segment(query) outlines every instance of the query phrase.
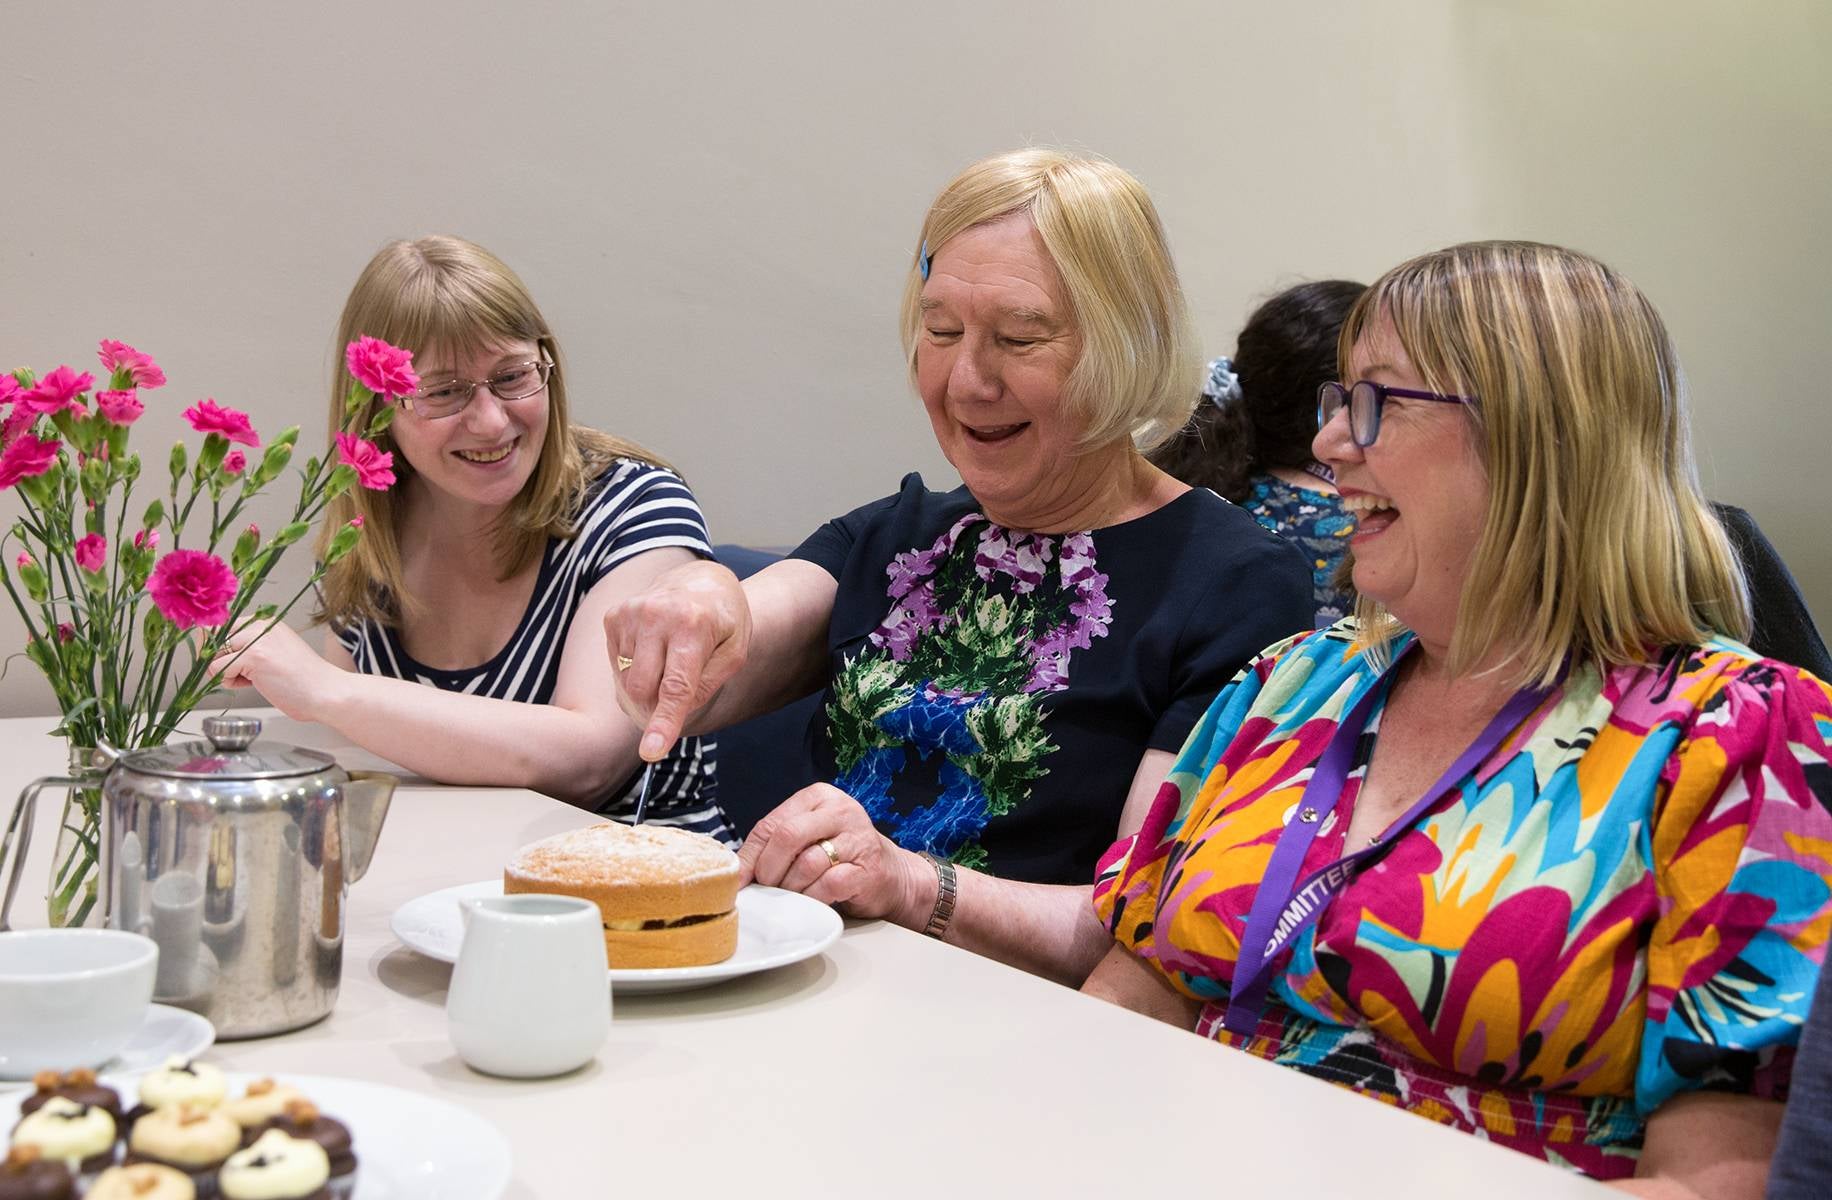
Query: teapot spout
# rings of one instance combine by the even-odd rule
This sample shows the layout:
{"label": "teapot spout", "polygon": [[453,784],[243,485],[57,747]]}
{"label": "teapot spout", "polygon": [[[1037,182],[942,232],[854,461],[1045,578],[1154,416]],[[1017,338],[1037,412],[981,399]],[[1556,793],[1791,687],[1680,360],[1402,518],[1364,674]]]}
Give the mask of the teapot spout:
{"label": "teapot spout", "polygon": [[353,883],[361,879],[370,865],[398,778],[384,772],[352,771],[348,782],[343,786],[344,802],[345,859],[344,872],[346,882]]}

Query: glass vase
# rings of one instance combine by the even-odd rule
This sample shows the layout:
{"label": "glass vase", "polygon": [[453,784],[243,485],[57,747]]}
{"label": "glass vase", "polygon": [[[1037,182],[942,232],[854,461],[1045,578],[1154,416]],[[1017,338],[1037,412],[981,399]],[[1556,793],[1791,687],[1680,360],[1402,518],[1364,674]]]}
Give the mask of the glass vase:
{"label": "glass vase", "polygon": [[62,796],[57,834],[54,841],[47,895],[47,922],[50,927],[100,927],[106,918],[100,903],[101,864],[100,860],[102,783],[107,772],[108,756],[97,748],[71,745],[68,750],[68,783],[59,785]]}

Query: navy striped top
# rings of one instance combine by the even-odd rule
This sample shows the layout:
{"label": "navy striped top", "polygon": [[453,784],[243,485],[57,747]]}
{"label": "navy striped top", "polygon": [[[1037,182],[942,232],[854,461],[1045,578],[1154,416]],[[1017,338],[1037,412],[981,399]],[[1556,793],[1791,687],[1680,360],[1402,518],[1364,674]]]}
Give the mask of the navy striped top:
{"label": "navy striped top", "polygon": [[[531,599],[514,633],[497,653],[481,665],[454,670],[431,668],[410,657],[396,629],[366,620],[339,629],[338,638],[363,673],[410,680],[464,694],[539,704],[552,702],[566,637],[581,599],[612,570],[643,552],[665,547],[684,547],[705,558],[713,557],[702,513],[683,479],[667,469],[636,460],[618,458],[590,483],[581,498],[572,538],[549,538]],[[711,739],[686,737],[656,767],[646,821],[689,828],[737,844],[717,799],[715,744]],[[593,805],[599,814],[627,821],[633,814],[642,774],[640,769]]]}

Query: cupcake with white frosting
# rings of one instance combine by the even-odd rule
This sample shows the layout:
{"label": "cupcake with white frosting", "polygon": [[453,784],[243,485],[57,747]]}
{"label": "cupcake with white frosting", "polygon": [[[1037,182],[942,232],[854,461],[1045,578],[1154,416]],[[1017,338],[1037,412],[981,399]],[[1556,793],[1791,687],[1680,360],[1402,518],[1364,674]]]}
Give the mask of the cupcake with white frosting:
{"label": "cupcake with white frosting", "polygon": [[211,1064],[172,1056],[161,1068],[145,1074],[140,1083],[138,1095],[141,1105],[150,1110],[186,1104],[198,1109],[215,1108],[223,1102],[227,1091],[226,1080],[221,1070]]}
{"label": "cupcake with white frosting", "polygon": [[218,1183],[222,1200],[329,1200],[330,1161],[323,1148],[314,1141],[291,1137],[278,1129],[269,1129],[251,1145],[231,1156],[218,1173]]}
{"label": "cupcake with white frosting", "polygon": [[116,1143],[116,1124],[108,1112],[99,1106],[84,1104],[56,1095],[20,1121],[12,1135],[12,1146],[35,1148],[42,1158],[62,1162],[80,1179],[86,1181],[113,1163]]}
{"label": "cupcake with white frosting", "polygon": [[100,1175],[86,1194],[84,1200],[196,1200],[196,1189],[190,1177],[173,1168],[153,1163],[137,1164],[111,1167]]}
{"label": "cupcake with white frosting", "polygon": [[242,1128],[244,1144],[252,1144],[263,1127],[286,1112],[289,1104],[306,1101],[306,1097],[296,1089],[271,1078],[260,1078],[249,1083],[243,1096],[224,1102],[223,1111]]}
{"label": "cupcake with white frosting", "polygon": [[217,1170],[241,1145],[241,1129],[233,1120],[216,1109],[183,1103],[156,1108],[135,1122],[129,1137],[127,1163],[150,1162],[174,1168],[190,1177],[200,1197],[210,1198],[216,1194],[215,1177]]}

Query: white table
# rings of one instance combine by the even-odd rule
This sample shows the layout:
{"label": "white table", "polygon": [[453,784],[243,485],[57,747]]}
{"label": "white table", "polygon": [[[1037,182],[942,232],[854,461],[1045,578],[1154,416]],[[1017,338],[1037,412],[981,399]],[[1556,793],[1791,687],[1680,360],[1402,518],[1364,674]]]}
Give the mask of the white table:
{"label": "white table", "polygon": [[[447,885],[495,877],[516,846],[591,820],[587,814],[525,790],[444,788],[410,780],[397,793],[370,872],[350,893],[342,993],[332,1017],[310,1028],[266,1039],[220,1044],[207,1056],[230,1071],[341,1075],[432,1094],[471,1109],[503,1130],[515,1153],[511,1198],[691,1196],[1173,1196],[1190,1189],[1239,1197],[1466,1197],[1479,1190],[1485,1200],[1613,1195],[1595,1183],[899,928],[855,922],[824,957],[692,993],[615,997],[612,1034],[595,1064],[557,1081],[511,1082],[478,1075],[457,1060],[446,1037],[443,1004],[451,968],[404,949],[388,929],[396,905]],[[46,719],[0,719],[0,795],[7,807],[27,780],[62,766]],[[39,924],[47,845],[38,847],[14,914],[16,924]],[[264,737],[338,748],[329,731],[274,719]],[[366,754],[349,751],[346,766],[374,765]]]}

